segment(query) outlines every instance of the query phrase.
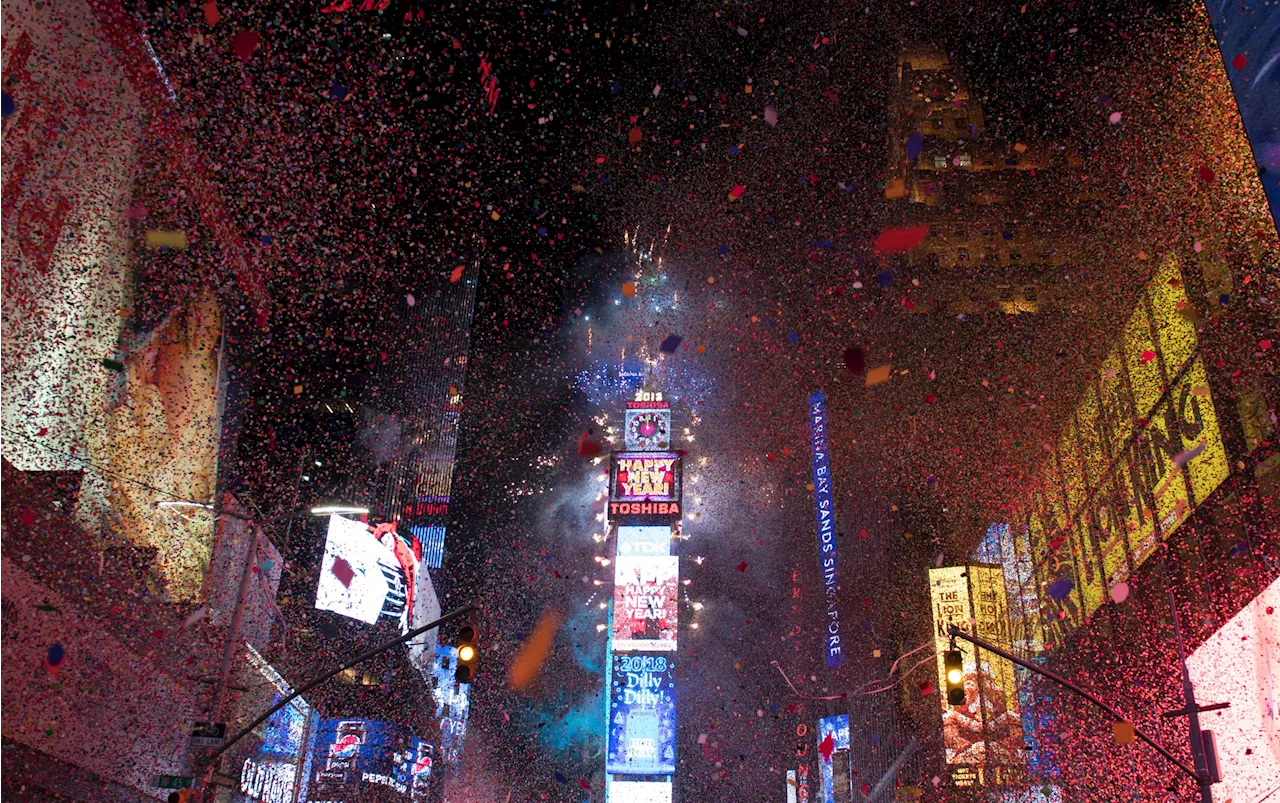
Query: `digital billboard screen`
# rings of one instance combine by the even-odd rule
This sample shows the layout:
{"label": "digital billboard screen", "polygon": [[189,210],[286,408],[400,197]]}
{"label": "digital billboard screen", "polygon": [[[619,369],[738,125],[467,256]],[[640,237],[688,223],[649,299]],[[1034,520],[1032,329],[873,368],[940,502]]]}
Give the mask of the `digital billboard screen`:
{"label": "digital billboard screen", "polygon": [[627,451],[662,451],[670,448],[671,409],[633,409],[629,407],[624,413],[624,444]]}
{"label": "digital billboard screen", "polygon": [[618,655],[614,654],[611,675],[611,717],[608,736],[606,772],[625,775],[672,775],[675,771],[676,709],[675,696],[674,663],[667,655]]}
{"label": "digital billboard screen", "polygon": [[613,455],[611,462],[609,497],[609,518],[620,521],[668,521],[680,518],[681,496],[681,464],[679,455],[672,453],[644,452],[624,452]]}
{"label": "digital billboard screen", "polygon": [[403,725],[377,720],[328,718],[320,720],[315,741],[309,798],[313,803],[359,799],[372,794],[375,789],[412,799],[424,799],[432,765],[431,746],[416,737]]}
{"label": "digital billboard screen", "polygon": [[617,528],[617,556],[666,556],[670,554],[672,535],[671,525],[650,525],[648,526],[621,526]]}
{"label": "digital billboard screen", "polygon": [[674,556],[644,557],[630,557],[618,556],[615,562],[615,576],[612,643],[614,651],[673,651],[677,649],[678,613],[678,558]]}
{"label": "digital billboard screen", "polygon": [[821,628],[824,640],[824,649],[828,670],[844,665],[840,629],[840,619],[837,601],[839,588],[835,512],[824,392],[818,391],[810,396],[807,409],[812,457],[812,468],[819,561],[825,603],[825,621]]}
{"label": "digital billboard screen", "polygon": [[370,624],[375,624],[386,608],[398,606],[403,612],[406,598],[406,584],[395,553],[374,537],[365,523],[333,515],[330,519],[315,605],[316,609],[331,611]]}
{"label": "digital billboard screen", "polygon": [[[984,651],[979,662],[972,644],[962,640],[955,643],[962,656],[966,699],[962,705],[950,706],[945,694],[940,695],[946,764],[951,765],[1011,765],[1025,763],[1026,757],[1018,689],[1012,662]],[[1009,648],[1010,638],[1003,571],[999,567],[971,566],[930,569],[929,576],[933,615],[938,689],[946,689],[944,652],[950,648],[949,628],[954,625],[967,630],[976,629],[978,636]]]}
{"label": "digital billboard screen", "polygon": [[848,714],[820,718],[817,735],[819,748],[820,776],[824,803],[852,803],[852,769],[850,749],[850,730]]}
{"label": "digital billboard screen", "polygon": [[1200,727],[1214,733],[1223,780],[1214,786],[1215,800],[1260,801],[1280,787],[1280,609],[1280,579],[1277,579],[1194,651],[1186,661],[1199,700],[1207,702],[1231,702],[1230,708],[1200,714]]}
{"label": "digital billboard screen", "polygon": [[609,800],[613,803],[672,803],[672,784],[668,781],[614,781],[609,784]]}

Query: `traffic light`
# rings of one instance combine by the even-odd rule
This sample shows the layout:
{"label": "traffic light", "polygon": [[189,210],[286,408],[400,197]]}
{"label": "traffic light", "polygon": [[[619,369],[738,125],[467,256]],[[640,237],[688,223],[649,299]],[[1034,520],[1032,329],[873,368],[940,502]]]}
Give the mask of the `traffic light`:
{"label": "traffic light", "polygon": [[189,789],[182,789],[170,793],[167,799],[169,803],[194,803],[195,799],[194,792]]}
{"label": "traffic light", "polygon": [[478,661],[478,633],[474,627],[468,625],[460,628],[455,640],[455,645],[457,652],[455,671],[455,680],[460,683],[473,683],[476,673],[476,665]]}
{"label": "traffic light", "polygon": [[947,700],[950,705],[964,705],[966,698],[964,683],[963,656],[959,650],[951,649],[944,652],[944,666],[947,691]]}

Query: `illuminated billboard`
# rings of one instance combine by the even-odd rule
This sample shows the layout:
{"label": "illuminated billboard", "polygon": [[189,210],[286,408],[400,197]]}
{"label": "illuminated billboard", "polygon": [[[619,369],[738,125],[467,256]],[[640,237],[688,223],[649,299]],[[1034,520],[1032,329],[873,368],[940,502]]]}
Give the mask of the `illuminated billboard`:
{"label": "illuminated billboard", "polygon": [[620,502],[640,502],[649,501],[668,502],[680,500],[680,475],[679,456],[672,453],[625,453],[614,455],[611,466],[610,500]]}
{"label": "illuminated billboard", "polygon": [[671,803],[673,798],[672,793],[672,784],[668,781],[614,781],[609,783],[609,800],[613,803]]}
{"label": "illuminated billboard", "polygon": [[823,798],[823,803],[852,803],[852,774],[849,716],[843,714],[819,719],[817,735],[819,748],[819,767]]}
{"label": "illuminated billboard", "polygon": [[[314,802],[356,799],[393,792],[407,799],[425,796],[425,788],[415,795],[415,783],[424,787],[430,775],[430,750],[424,750],[425,743],[415,737],[403,725],[375,720],[330,718],[320,720],[312,758],[312,775],[308,799]],[[415,767],[424,767],[424,756],[426,772],[415,773]]]}
{"label": "illuminated billboard", "polygon": [[1204,360],[1196,355],[1197,334],[1188,312],[1191,308],[1176,257],[1165,257],[1147,285],[1144,299],[1133,309],[1119,337],[1084,390],[1073,415],[1067,419],[1024,512],[1040,598],[1043,629],[1058,640],[1102,605],[1110,588],[1133,573],[1230,474]]}
{"label": "illuminated billboard", "polygon": [[843,665],[838,598],[839,583],[834,500],[827,431],[827,419],[824,393],[818,390],[809,397],[807,412],[809,425],[815,507],[817,528],[819,561],[824,597],[826,602],[825,621],[822,627],[827,668],[832,669]]}
{"label": "illuminated billboard", "polygon": [[627,451],[663,451],[670,448],[671,410],[667,408],[661,409],[633,409],[630,405],[624,414],[624,444]]}
{"label": "illuminated billboard", "polygon": [[674,663],[667,655],[618,655],[614,654],[611,675],[611,700],[606,763],[606,772],[625,775],[672,775],[675,771],[676,710],[675,697]]}
{"label": "illuminated billboard", "polygon": [[[316,609],[331,611],[370,624],[375,624],[384,614],[405,623],[410,584],[406,578],[406,563],[411,563],[412,553],[402,554],[405,550],[396,548],[398,539],[393,533],[376,537],[364,523],[333,515],[330,520],[315,604]],[[413,567],[416,581],[416,563]]]}
{"label": "illuminated billboard", "polygon": [[679,455],[672,453],[621,452],[612,456],[610,475],[609,518],[616,521],[661,523],[679,519],[681,514],[681,467]]}
{"label": "illuminated billboard", "polygon": [[678,558],[674,556],[630,557],[619,555],[615,561],[615,575],[612,638],[612,648],[616,651],[673,651],[677,649],[678,609]]}
{"label": "illuminated billboard", "polygon": [[1262,801],[1280,786],[1280,701],[1280,582],[1278,578],[1192,653],[1186,660],[1200,705],[1230,701],[1230,708],[1200,714],[1200,728],[1214,732],[1223,781],[1214,785],[1215,800]]}
{"label": "illuminated billboard", "polygon": [[617,528],[617,548],[616,552],[619,557],[628,556],[665,556],[670,554],[672,535],[672,528],[668,525],[651,525],[647,526],[621,526]]}
{"label": "illuminated billboard", "polygon": [[972,643],[956,640],[956,648],[962,653],[966,699],[963,705],[953,706],[948,703],[943,651],[950,649],[949,628],[954,625],[967,632],[978,631],[974,634],[1007,649],[1011,644],[1004,576],[1001,568],[970,565],[930,569],[929,580],[933,615],[938,689],[942,711],[943,733],[946,763],[950,765],[1011,765],[1025,763],[1025,750],[1017,685],[1012,662],[983,650],[979,663]]}
{"label": "illuminated billboard", "polygon": [[788,769],[786,773],[786,797],[787,803],[797,803],[798,797],[796,771]]}
{"label": "illuminated billboard", "polygon": [[[240,790],[247,798],[265,803],[293,803],[305,774],[303,767],[307,754],[313,710],[304,698],[297,697],[266,720],[258,734],[262,738],[256,750],[243,759],[240,769]],[[248,676],[258,698],[251,710],[275,705],[293,690],[279,673],[250,645],[246,645],[247,669],[257,670]]]}

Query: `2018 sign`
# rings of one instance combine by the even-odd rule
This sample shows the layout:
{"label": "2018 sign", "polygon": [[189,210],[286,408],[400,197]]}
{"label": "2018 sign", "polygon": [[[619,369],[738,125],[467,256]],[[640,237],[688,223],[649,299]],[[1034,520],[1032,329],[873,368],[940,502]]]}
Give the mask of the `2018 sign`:
{"label": "2018 sign", "polygon": [[611,690],[612,700],[606,768],[608,773],[630,775],[672,775],[675,770],[675,748],[676,728],[674,664],[666,655],[615,655],[613,661]]}

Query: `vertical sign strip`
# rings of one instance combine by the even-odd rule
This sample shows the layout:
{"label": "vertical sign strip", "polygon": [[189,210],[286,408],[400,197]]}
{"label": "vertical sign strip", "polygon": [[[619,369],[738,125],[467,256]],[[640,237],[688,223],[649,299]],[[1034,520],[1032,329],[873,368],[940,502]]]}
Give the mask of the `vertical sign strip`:
{"label": "vertical sign strip", "polygon": [[830,467],[824,392],[818,390],[808,398],[808,416],[813,464],[813,480],[818,542],[819,565],[826,607],[824,646],[828,670],[841,667],[843,662],[838,605],[838,562],[832,481]]}

